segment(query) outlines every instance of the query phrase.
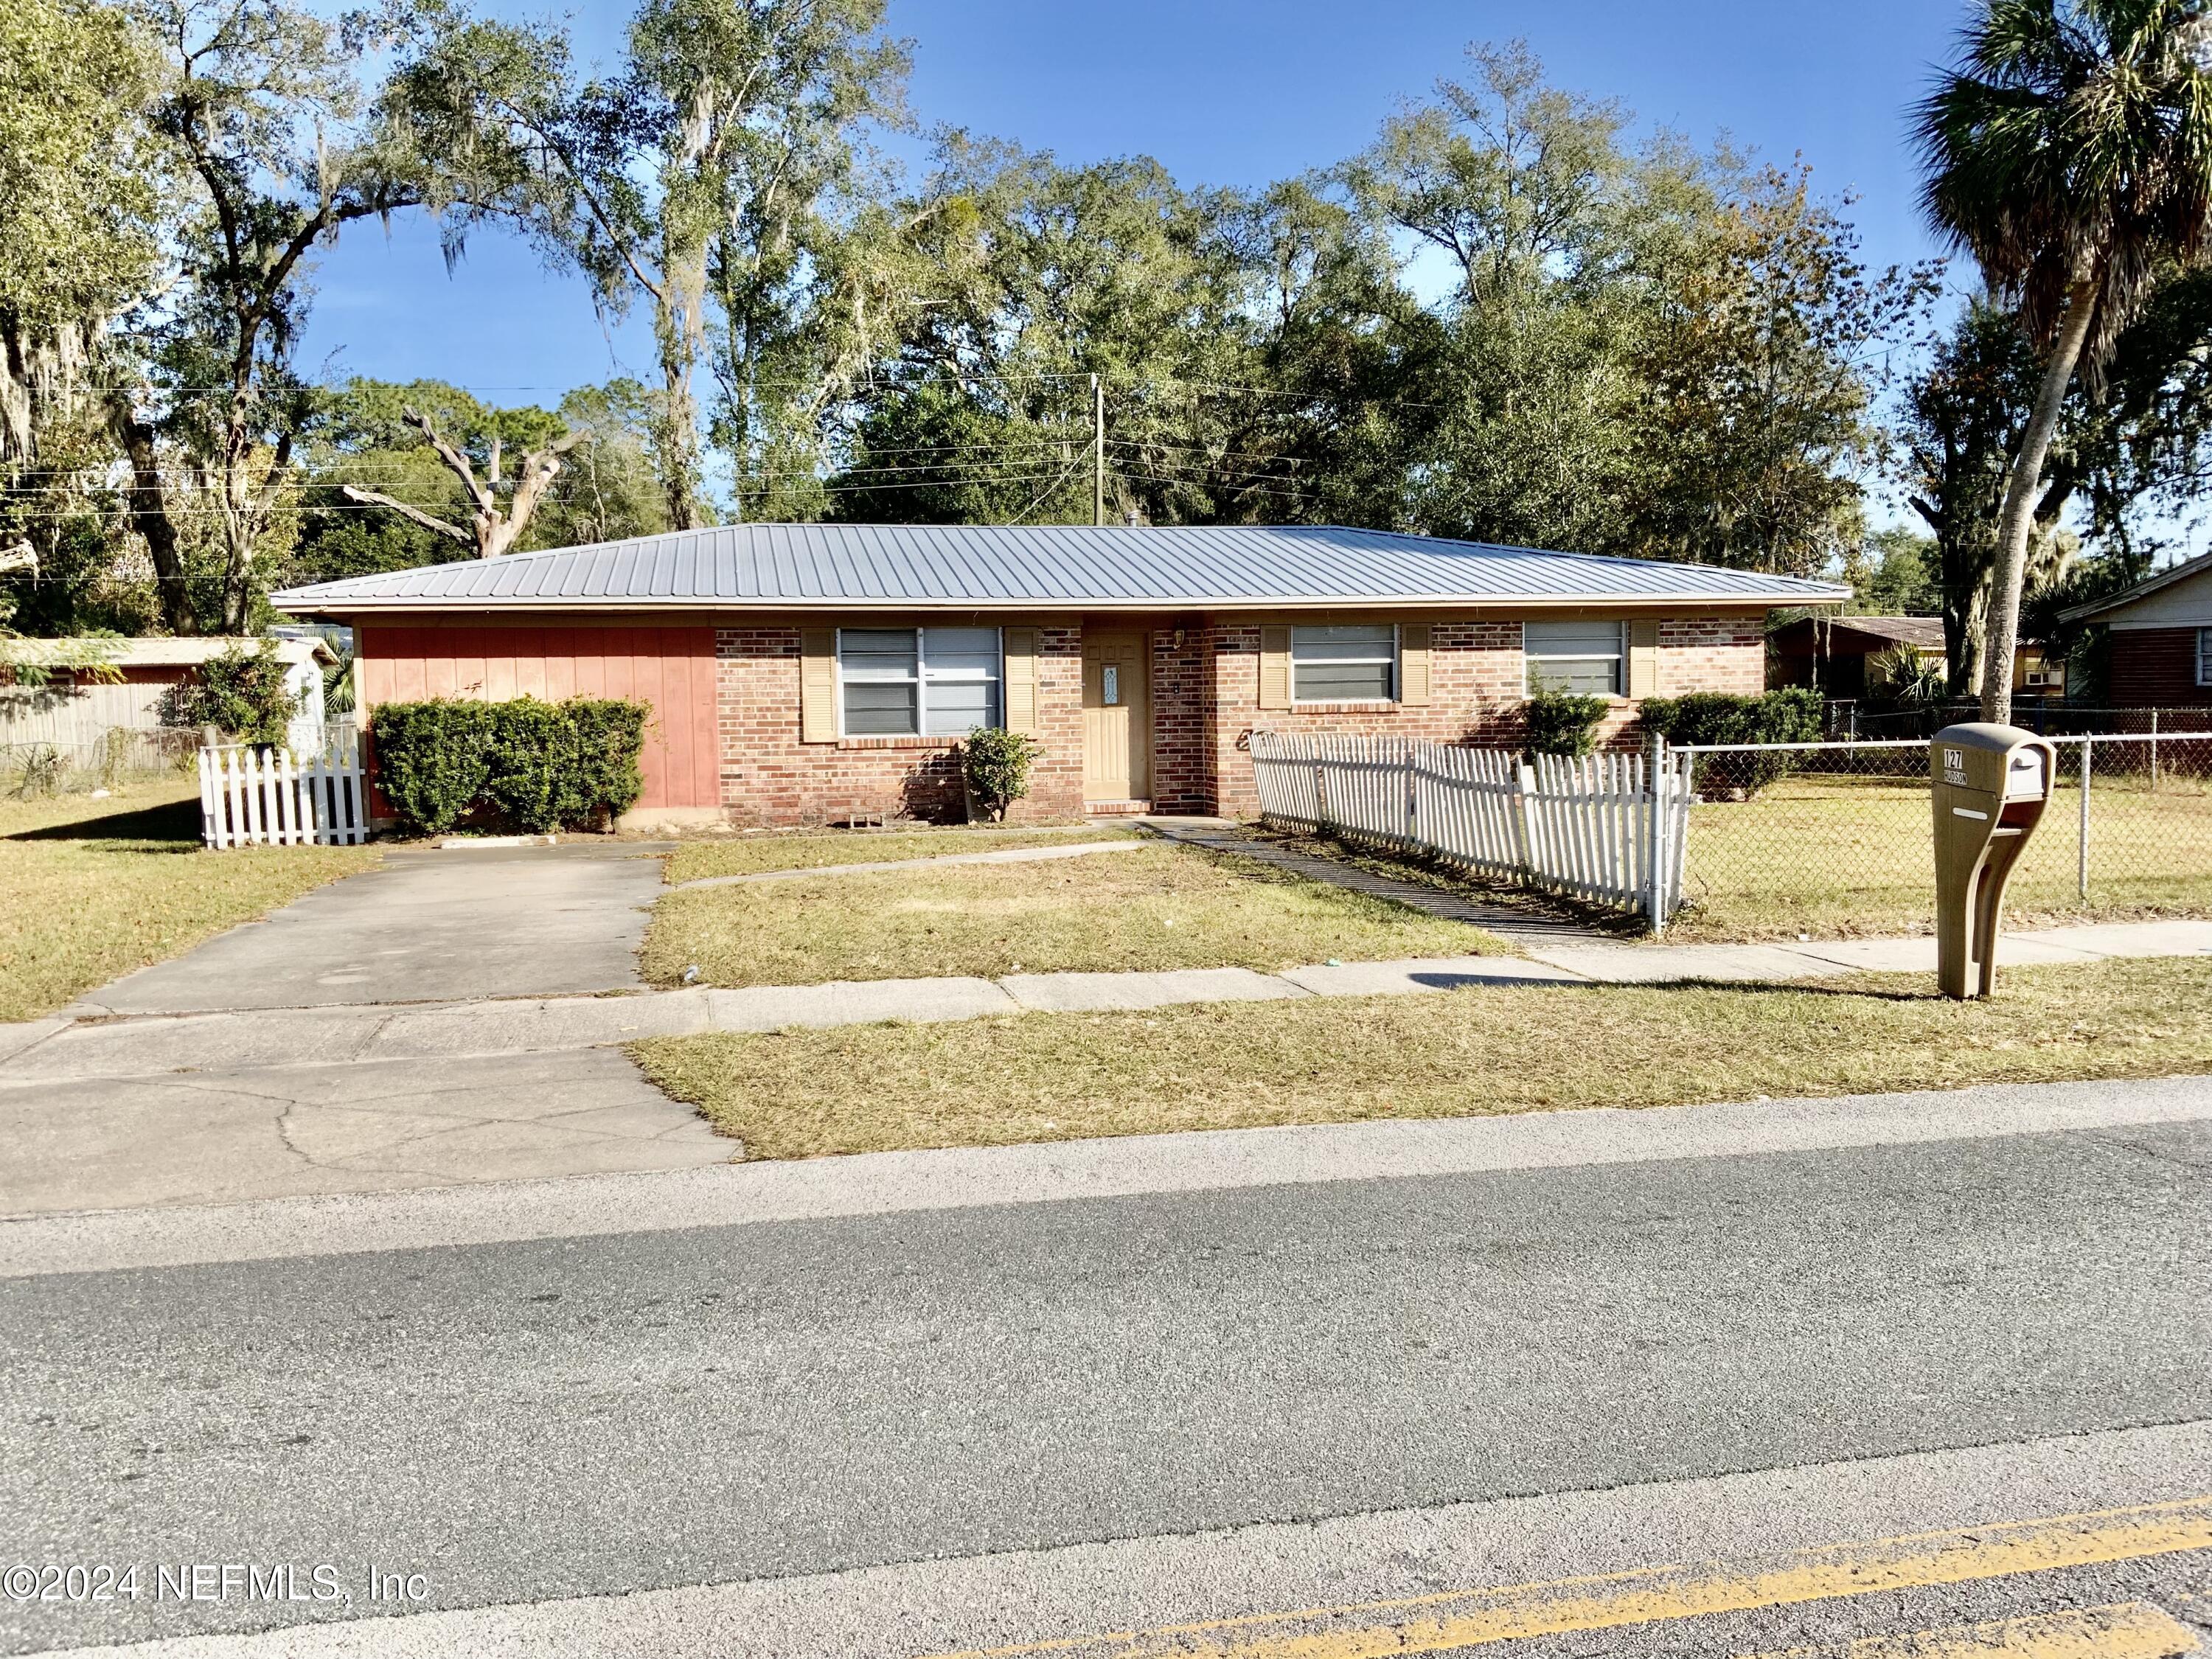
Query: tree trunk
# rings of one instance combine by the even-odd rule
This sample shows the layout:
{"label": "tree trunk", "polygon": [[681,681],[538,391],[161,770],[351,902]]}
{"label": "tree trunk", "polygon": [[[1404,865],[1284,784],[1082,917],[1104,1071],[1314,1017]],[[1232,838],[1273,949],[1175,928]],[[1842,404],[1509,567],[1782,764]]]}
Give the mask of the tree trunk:
{"label": "tree trunk", "polygon": [[2046,364],[2034,409],[2010,473],[1999,524],[1982,664],[1981,710],[1984,720],[2008,723],[2027,550],[2034,526],[2033,508],[2040,498],[2042,473],[2064,399],[2087,335],[2099,294],[2099,282],[2092,278],[2075,283]]}
{"label": "tree trunk", "polygon": [[[679,213],[675,222],[664,228],[662,244],[663,288],[656,298],[655,329],[664,384],[659,470],[672,530],[692,530],[700,526],[698,409],[692,382],[703,345],[708,252],[706,239]],[[694,151],[684,157],[687,166],[696,158]]]}
{"label": "tree trunk", "polygon": [[158,600],[164,626],[174,635],[189,635],[198,632],[174,524],[167,512],[153,429],[138,417],[125,393],[111,394],[108,404],[109,422],[132,468],[125,495],[133,526],[145,540],[155,568]]}

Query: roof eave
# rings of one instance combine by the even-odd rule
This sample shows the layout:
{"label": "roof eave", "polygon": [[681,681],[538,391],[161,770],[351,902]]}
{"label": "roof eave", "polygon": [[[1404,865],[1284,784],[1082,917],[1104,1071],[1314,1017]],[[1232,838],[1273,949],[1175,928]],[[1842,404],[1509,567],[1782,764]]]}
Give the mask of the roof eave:
{"label": "roof eave", "polygon": [[685,597],[606,599],[574,598],[318,597],[278,593],[270,596],[271,607],[295,617],[341,617],[382,612],[489,611],[531,613],[690,611],[808,613],[938,611],[1017,612],[1342,610],[1346,609],[1530,610],[1599,607],[1629,611],[1822,606],[1844,604],[1852,596],[1847,588],[1819,591],[1756,591],[1736,594],[1624,595],[1616,593],[1524,595],[1159,596],[1138,599],[1033,598],[957,598],[708,599]]}

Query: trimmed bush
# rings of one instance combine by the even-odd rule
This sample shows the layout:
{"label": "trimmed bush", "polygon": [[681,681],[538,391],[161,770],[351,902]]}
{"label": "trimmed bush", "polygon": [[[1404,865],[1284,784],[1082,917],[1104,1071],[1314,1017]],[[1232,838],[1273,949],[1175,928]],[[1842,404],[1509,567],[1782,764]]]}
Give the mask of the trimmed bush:
{"label": "trimmed bush", "polygon": [[1524,711],[1524,742],[1528,753],[1583,757],[1593,752],[1596,728],[1605,717],[1610,706],[1604,697],[1540,690],[1528,696]]}
{"label": "trimmed bush", "polygon": [[[1675,745],[1818,742],[1823,736],[1823,702],[1820,691],[1808,688],[1785,688],[1754,696],[1718,693],[1696,693],[1676,698],[1650,697],[1642,705],[1644,723]],[[1796,760],[1789,755],[1739,755],[1726,757],[1724,784],[1729,790],[1740,790],[1746,799],[1796,769]],[[1703,792],[1720,781],[1712,776],[1714,760],[1701,757],[1692,787]]]}
{"label": "trimmed bush", "polygon": [[1787,688],[1753,696],[1698,692],[1679,697],[1650,697],[1642,703],[1644,725],[1675,744],[1785,743],[1819,741],[1822,736],[1823,702],[1820,692],[1810,688]]}
{"label": "trimmed bush", "polygon": [[471,816],[488,816],[538,834],[618,815],[635,804],[644,787],[639,764],[647,709],[635,702],[576,697],[556,705],[526,697],[496,703],[450,698],[380,705],[374,713],[372,730],[378,783],[404,825],[422,833],[441,834]]}
{"label": "trimmed bush", "polygon": [[994,821],[1003,821],[1012,802],[1028,793],[1031,768],[1042,746],[1033,738],[998,728],[981,728],[970,733],[963,746],[962,757],[968,793]]}
{"label": "trimmed bush", "polygon": [[374,711],[372,733],[378,785],[404,826],[432,835],[449,830],[483,799],[489,781],[497,705],[466,700],[437,699],[382,704]]}

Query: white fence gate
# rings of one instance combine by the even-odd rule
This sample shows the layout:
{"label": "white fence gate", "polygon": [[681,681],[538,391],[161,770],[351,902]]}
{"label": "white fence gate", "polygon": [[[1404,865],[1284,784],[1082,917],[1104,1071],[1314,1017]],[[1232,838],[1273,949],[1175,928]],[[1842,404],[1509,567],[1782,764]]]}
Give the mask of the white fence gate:
{"label": "white fence gate", "polygon": [[351,728],[325,727],[323,749],[303,756],[289,748],[270,749],[245,744],[210,745],[198,751],[204,843],[216,849],[250,845],[357,844],[368,838],[368,811],[358,736]]}
{"label": "white fence gate", "polygon": [[1680,902],[1690,775],[1688,761],[1674,756],[1606,753],[1579,758],[1537,755],[1526,764],[1512,751],[1399,739],[1255,732],[1250,744],[1262,817],[1271,821],[1419,853],[1492,878],[1513,880],[1643,913],[1659,930]]}

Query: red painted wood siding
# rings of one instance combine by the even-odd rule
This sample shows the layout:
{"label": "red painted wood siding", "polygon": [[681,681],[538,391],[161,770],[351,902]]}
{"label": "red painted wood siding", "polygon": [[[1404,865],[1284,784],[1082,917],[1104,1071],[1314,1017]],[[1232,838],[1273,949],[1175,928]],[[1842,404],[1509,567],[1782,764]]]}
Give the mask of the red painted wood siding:
{"label": "red painted wood siding", "polygon": [[719,807],[715,630],[706,626],[431,626],[372,623],[355,624],[367,705],[441,696],[501,701],[527,695],[551,702],[578,695],[639,701],[652,708],[641,761],[645,783],[642,806]]}

